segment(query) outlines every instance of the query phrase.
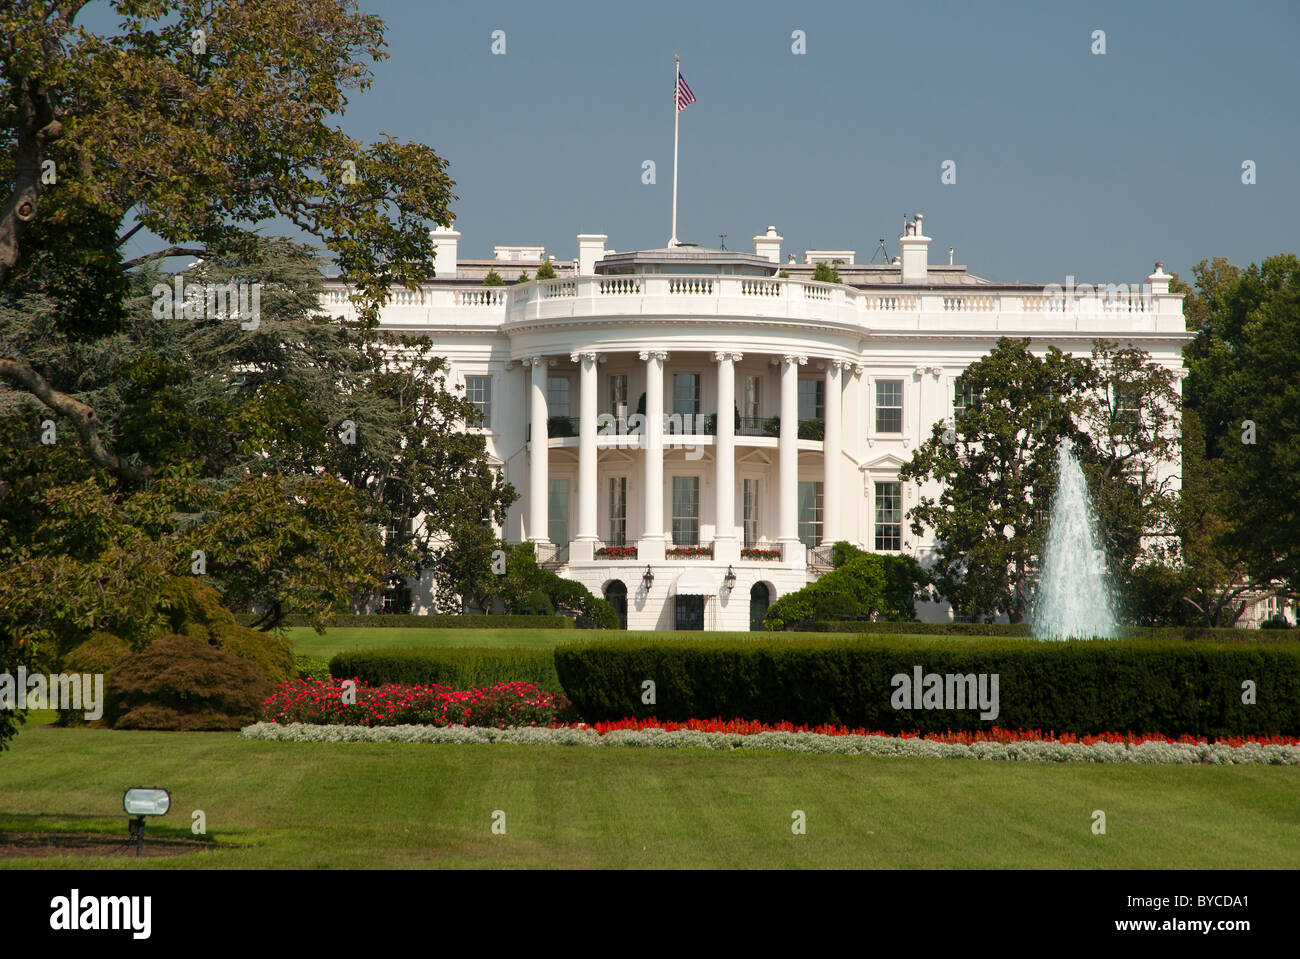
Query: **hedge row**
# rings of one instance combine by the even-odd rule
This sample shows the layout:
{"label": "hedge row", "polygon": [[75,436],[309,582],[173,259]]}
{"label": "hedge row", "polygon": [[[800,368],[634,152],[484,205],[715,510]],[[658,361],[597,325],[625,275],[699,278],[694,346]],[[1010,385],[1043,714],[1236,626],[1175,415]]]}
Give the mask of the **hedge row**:
{"label": "hedge row", "polygon": [[[797,628],[803,631],[866,634],[897,634],[963,636],[1034,637],[1033,628],[1030,624],[934,623],[885,621],[820,621],[803,624]],[[1300,642],[1300,630],[1192,627],[1131,627],[1124,630],[1125,637],[1131,639],[1174,640],[1191,640],[1268,642],[1283,641]]]}
{"label": "hedge row", "polygon": [[352,651],[336,654],[329,662],[330,675],[337,679],[357,678],[369,684],[438,685],[461,689],[493,686],[498,683],[528,681],[549,692],[562,692],[550,649],[451,647]]}
{"label": "hedge row", "polygon": [[[1049,643],[999,638],[979,643],[894,637],[855,639],[575,644],[554,649],[555,668],[564,690],[584,721],[595,722],[635,717],[677,721],[717,717],[813,725],[830,723],[890,732],[968,730],[991,727],[1094,734],[1108,731],[1216,736],[1300,735],[1300,644],[1186,643],[1146,640]],[[894,676],[912,678],[918,665],[924,674],[997,674],[998,713],[982,720],[979,708],[894,708]],[[1256,704],[1242,704],[1244,682],[1254,682]],[[654,702],[648,702],[646,681],[654,682]]]}
{"label": "hedge row", "polygon": [[[328,624],[335,628],[379,628],[404,627],[479,629],[527,628],[532,629],[569,629],[575,627],[575,620],[571,617],[552,615],[431,614],[427,615],[405,614],[336,614]],[[309,626],[310,622],[302,616],[288,616],[282,621],[285,626]],[[241,624],[250,625],[259,619],[256,614],[237,614],[236,618]]]}

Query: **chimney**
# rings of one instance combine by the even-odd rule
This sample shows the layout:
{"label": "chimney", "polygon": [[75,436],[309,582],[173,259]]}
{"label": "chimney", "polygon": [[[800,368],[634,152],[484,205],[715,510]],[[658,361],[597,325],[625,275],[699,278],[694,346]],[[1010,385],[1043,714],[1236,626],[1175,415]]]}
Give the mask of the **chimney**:
{"label": "chimney", "polygon": [[1171,276],[1163,271],[1163,262],[1157,262],[1153,273],[1145,279],[1153,295],[1169,294],[1170,289]]}
{"label": "chimney", "polygon": [[458,242],[461,234],[453,229],[456,220],[452,219],[448,225],[441,225],[430,231],[430,238],[434,245],[435,251],[434,269],[436,277],[444,279],[456,279],[458,267]]}
{"label": "chimney", "polygon": [[604,234],[579,234],[577,238],[578,248],[578,268],[577,272],[579,276],[590,276],[595,275],[595,265],[605,254],[605,246],[608,236]]}
{"label": "chimney", "polygon": [[774,226],[769,226],[765,234],[753,237],[753,246],[755,255],[766,258],[774,263],[780,263],[780,253],[783,237],[778,235]]}
{"label": "chimney", "polygon": [[903,284],[925,283],[928,275],[928,246],[932,239],[923,235],[923,215],[918,213],[911,222],[905,225],[905,232],[899,241],[901,252],[901,280]]}

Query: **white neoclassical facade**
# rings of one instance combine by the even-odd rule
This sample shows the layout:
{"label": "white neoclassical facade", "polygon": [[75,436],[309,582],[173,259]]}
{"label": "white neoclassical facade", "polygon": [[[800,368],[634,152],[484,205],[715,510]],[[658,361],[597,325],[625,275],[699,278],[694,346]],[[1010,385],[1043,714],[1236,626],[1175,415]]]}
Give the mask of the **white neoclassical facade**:
{"label": "white neoclassical facade", "polygon": [[[956,264],[931,264],[920,215],[909,224],[890,263],[859,264],[853,251],[806,251],[801,261],[784,254],[775,228],[753,238],[753,254],[686,246],[628,253],[607,250],[605,235],[579,234],[575,260],[551,260],[558,278],[517,282],[522,272],[533,277],[546,255],[543,247],[496,247],[494,260],[460,260],[455,228],[435,230],[437,278],[416,291],[398,291],[381,315],[384,328],[428,335],[449,360],[452,378],[481,409],[489,455],[521,494],[501,532],[508,541],[533,541],[544,564],[611,600],[630,629],[748,629],[773,600],[812,581],[829,567],[831,543],[843,539],[875,552],[908,552],[925,562],[934,540],[913,535],[904,516],[920,492],[897,475],[936,421],[951,420],[963,400],[957,378],[1002,336],[1031,337],[1031,347],[1086,355],[1097,337],[1133,344],[1172,370],[1181,370],[1186,331],[1181,296],[1169,292],[1170,278],[1160,267],[1130,292],[1109,288],[992,283]],[[335,314],[349,314],[346,289],[327,283],[326,307]],[[815,264],[834,261],[841,284],[813,282]],[[921,607],[924,620],[948,619],[946,604]],[[414,591],[415,610],[429,606],[428,584]],[[509,286],[481,285],[493,269]]]}

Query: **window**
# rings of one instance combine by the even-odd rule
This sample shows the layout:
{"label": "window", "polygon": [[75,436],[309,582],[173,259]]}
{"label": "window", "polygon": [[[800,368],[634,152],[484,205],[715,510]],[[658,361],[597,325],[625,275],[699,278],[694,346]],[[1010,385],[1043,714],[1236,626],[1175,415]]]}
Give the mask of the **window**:
{"label": "window", "polygon": [[820,544],[822,533],[823,495],[823,482],[801,481],[798,485],[798,497],[799,519],[798,532],[801,542],[808,547],[814,547]]}
{"label": "window", "polygon": [[471,425],[487,428],[491,426],[492,377],[488,375],[466,376],[466,398],[478,409],[480,416],[480,421]]}
{"label": "window", "polygon": [[875,432],[880,433],[902,433],[902,422],[903,380],[878,380],[876,386]]}
{"label": "window", "polygon": [[902,518],[901,495],[901,482],[876,482],[875,487],[875,551],[897,551],[901,549],[901,528]]}
{"label": "window", "polygon": [[1140,414],[1140,395],[1136,389],[1116,386],[1114,390],[1113,415],[1117,428],[1116,432],[1122,435],[1130,434],[1138,429]]}
{"label": "window", "polygon": [[820,378],[814,379],[799,379],[798,384],[798,418],[800,422],[811,419],[824,419],[825,380]]}
{"label": "window", "polygon": [[627,476],[609,477],[608,483],[609,495],[609,525],[610,529],[608,545],[617,546],[626,545],[627,485]]}
{"label": "window", "polygon": [[749,547],[756,545],[759,535],[759,479],[744,479],[742,483],[743,503],[743,528],[744,546]]}
{"label": "window", "polygon": [[744,379],[744,399],[743,416],[752,423],[748,425],[755,425],[761,416],[761,377],[757,375],[746,375]]}
{"label": "window", "polygon": [[551,542],[558,546],[566,546],[569,541],[569,480],[565,478],[553,478],[549,479],[548,515],[549,521],[548,536]]}
{"label": "window", "polygon": [[672,412],[676,414],[694,416],[700,412],[700,375],[693,373],[679,373],[673,375],[673,407]]}
{"label": "window", "polygon": [[548,380],[547,392],[548,396],[548,417],[568,417],[570,413],[570,378],[562,376],[550,376]]}
{"label": "window", "polygon": [[609,410],[615,417],[627,417],[627,394],[628,382],[626,374],[613,374],[609,376],[610,402]]}
{"label": "window", "polygon": [[699,545],[699,476],[674,476],[672,484],[672,532],[674,545]]}
{"label": "window", "polygon": [[958,422],[964,413],[976,407],[982,396],[959,378],[954,383],[954,420]]}

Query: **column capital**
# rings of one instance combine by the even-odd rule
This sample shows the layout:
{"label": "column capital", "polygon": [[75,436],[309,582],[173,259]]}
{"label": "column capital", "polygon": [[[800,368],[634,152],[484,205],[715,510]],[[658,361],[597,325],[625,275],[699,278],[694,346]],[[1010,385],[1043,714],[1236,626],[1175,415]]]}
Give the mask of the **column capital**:
{"label": "column capital", "polygon": [[866,367],[864,364],[858,363],[853,363],[852,366],[853,376],[861,376],[865,373]]}
{"label": "column capital", "polygon": [[668,351],[654,350],[643,350],[638,353],[639,358],[644,361],[648,361],[653,358],[663,362],[668,360],[670,355]]}
{"label": "column capital", "polygon": [[808,357],[804,355],[786,354],[782,356],[782,361],[787,364],[796,364],[800,366],[806,365],[808,361]]}
{"label": "column capital", "polygon": [[570,361],[576,363],[583,361],[597,362],[598,354],[594,351],[581,351],[579,352],[574,352],[570,354]]}
{"label": "column capital", "polygon": [[540,356],[534,356],[521,359],[520,362],[522,366],[535,367],[546,365],[547,361],[546,357]]}
{"label": "column capital", "polygon": [[933,366],[928,368],[928,372],[935,378],[938,379],[942,376],[943,368],[938,366]]}
{"label": "column capital", "polygon": [[715,362],[722,362],[726,360],[737,362],[743,359],[743,353],[730,351],[716,351],[712,353],[712,357]]}

